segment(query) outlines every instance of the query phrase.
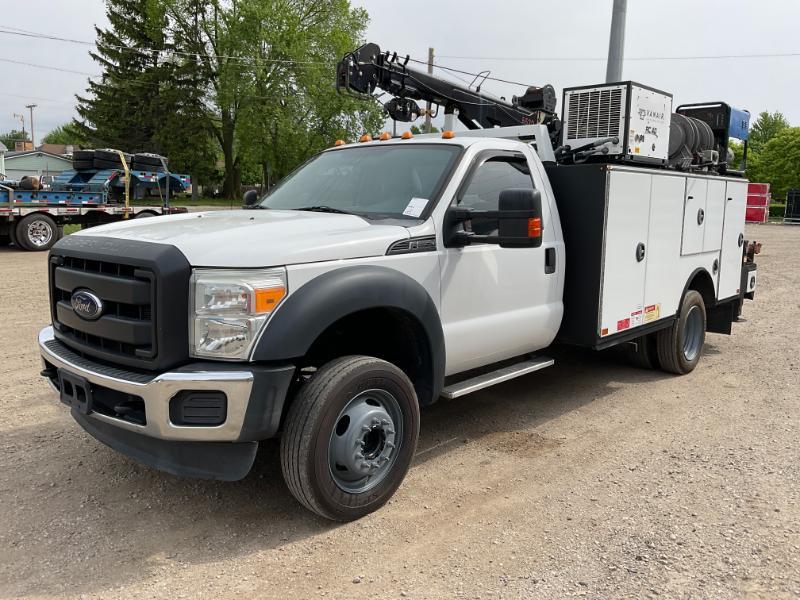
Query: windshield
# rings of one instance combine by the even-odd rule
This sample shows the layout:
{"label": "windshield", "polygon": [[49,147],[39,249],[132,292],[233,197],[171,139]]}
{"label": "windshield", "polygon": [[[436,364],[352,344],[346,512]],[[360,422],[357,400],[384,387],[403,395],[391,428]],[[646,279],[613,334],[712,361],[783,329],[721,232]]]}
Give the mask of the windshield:
{"label": "windshield", "polygon": [[439,144],[435,145],[411,144],[405,145],[368,146],[331,151],[320,154],[304,166],[290,175],[264,198],[260,207],[274,209],[314,210],[351,213],[369,218],[418,218],[433,199],[461,150],[460,146]]}

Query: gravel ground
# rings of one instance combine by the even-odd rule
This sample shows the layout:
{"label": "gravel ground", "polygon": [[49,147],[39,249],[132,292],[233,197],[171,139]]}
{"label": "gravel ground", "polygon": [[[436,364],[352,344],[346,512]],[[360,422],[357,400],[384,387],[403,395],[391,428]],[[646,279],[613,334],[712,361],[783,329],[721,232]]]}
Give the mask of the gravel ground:
{"label": "gravel ground", "polygon": [[237,484],[179,479],[145,468],[99,444],[78,428],[42,379],[34,341],[37,330],[47,323],[45,255],[0,249],[2,314],[0,370],[7,387],[0,422],[0,597],[57,598],[454,598],[799,598],[800,594],[800,424],[798,417],[800,273],[800,227],[754,226],[747,233],[765,243],[759,262],[759,291],[732,336],[709,335],[704,357],[696,371],[685,378],[628,368],[613,354],[558,350],[556,367],[453,402],[443,402],[423,411],[419,453],[407,479],[390,505],[358,522],[340,525],[318,519],[296,505],[280,478],[276,443],[264,444],[252,475]]}

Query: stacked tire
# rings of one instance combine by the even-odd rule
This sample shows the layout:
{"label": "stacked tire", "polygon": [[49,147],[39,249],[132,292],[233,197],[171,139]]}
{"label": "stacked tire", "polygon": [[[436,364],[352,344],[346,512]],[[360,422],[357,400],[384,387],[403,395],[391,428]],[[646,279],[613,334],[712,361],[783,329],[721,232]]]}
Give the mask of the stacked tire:
{"label": "stacked tire", "polygon": [[[93,151],[94,153],[93,165],[95,169],[101,170],[112,169],[119,169],[123,168],[122,160],[118,151],[111,149],[99,149]],[[123,153],[126,164],[130,166],[132,161],[131,154]]]}
{"label": "stacked tire", "polygon": [[157,154],[145,153],[139,153],[134,155],[131,164],[132,170],[137,171],[160,172],[164,172],[164,164],[167,164],[167,159]]}
{"label": "stacked tire", "polygon": [[73,169],[80,171],[83,170],[89,170],[94,169],[95,150],[77,150],[73,152]]}

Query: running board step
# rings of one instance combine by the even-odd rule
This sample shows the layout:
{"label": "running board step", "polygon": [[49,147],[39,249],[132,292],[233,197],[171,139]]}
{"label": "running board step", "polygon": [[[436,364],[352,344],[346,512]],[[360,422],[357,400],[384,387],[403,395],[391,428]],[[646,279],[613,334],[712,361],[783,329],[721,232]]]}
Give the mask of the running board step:
{"label": "running board step", "polygon": [[465,380],[445,387],[440,395],[447,399],[453,399],[534,372],[553,365],[555,360],[546,357],[537,357]]}

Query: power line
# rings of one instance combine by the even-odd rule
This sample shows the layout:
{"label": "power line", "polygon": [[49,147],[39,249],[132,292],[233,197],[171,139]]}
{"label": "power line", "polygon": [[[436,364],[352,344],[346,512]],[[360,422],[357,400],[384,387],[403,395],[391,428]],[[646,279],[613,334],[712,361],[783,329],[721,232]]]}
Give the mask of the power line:
{"label": "power line", "polygon": [[[625,57],[625,61],[676,61],[699,60],[718,60],[752,58],[775,58],[800,56],[800,52],[786,53],[741,54],[735,55],[705,55],[683,56]],[[439,58],[460,60],[501,61],[524,62],[567,62],[606,61],[608,57],[520,57],[508,56],[504,57],[445,55],[440,55]]]}
{"label": "power line", "polygon": [[0,62],[15,64],[30,67],[43,69],[67,73],[74,74],[84,75],[92,77],[98,77],[98,74],[52,66],[32,63],[12,59],[0,58]]}
{"label": "power line", "polygon": [[[123,45],[105,44],[105,46],[119,50],[134,52],[140,54],[152,52],[164,52],[196,59],[200,57],[229,60],[235,60],[248,63],[310,65],[331,65],[334,63],[327,61],[302,61],[290,59],[271,59],[255,57],[247,57],[228,55],[214,55],[174,50],[158,49],[140,46],[135,48]],[[97,43],[87,41],[40,33],[28,32],[20,30],[14,31],[5,26],[0,26],[0,34],[12,35],[88,46],[95,47]]]}

